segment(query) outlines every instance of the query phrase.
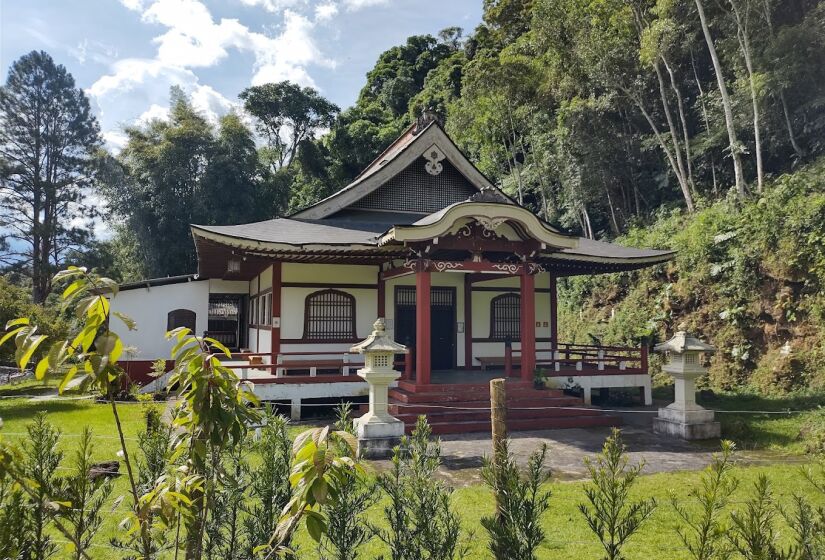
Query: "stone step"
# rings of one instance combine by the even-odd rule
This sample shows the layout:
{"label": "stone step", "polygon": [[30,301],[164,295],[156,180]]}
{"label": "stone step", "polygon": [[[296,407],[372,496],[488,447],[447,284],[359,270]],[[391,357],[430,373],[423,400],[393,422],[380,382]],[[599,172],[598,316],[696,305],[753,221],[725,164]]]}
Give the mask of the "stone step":
{"label": "stone step", "polygon": [[[427,406],[433,405],[468,408],[476,408],[489,411],[490,403],[489,398],[482,401],[460,401],[444,403],[406,403],[390,400],[390,409],[391,413],[425,414],[438,411],[438,406]],[[567,396],[563,397],[525,398],[507,398],[508,407],[516,408],[545,407],[555,406],[560,407],[570,406],[577,407],[582,405],[582,400],[579,398]],[[367,409],[366,405],[362,405],[365,412]]]}
{"label": "stone step", "polygon": [[[409,392],[399,388],[389,389],[389,397],[400,402],[409,403],[427,403],[450,402],[489,402],[490,397],[489,390],[481,391],[474,391],[455,388],[451,391],[427,392]],[[516,388],[512,389],[508,386],[506,393],[508,400],[512,398],[565,398],[563,391],[550,389]]]}

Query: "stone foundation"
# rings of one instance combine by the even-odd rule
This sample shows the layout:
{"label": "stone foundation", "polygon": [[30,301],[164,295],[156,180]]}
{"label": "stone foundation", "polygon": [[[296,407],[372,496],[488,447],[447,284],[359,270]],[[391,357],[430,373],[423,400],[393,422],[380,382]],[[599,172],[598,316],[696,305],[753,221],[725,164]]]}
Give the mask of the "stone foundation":
{"label": "stone foundation", "polygon": [[404,434],[405,427],[403,422],[393,418],[389,421],[381,421],[374,417],[367,421],[368,414],[363,417],[355,420],[356,433],[358,444],[358,456],[367,459],[382,459],[391,457],[393,447],[399,445],[401,438]]}
{"label": "stone foundation", "polygon": [[721,423],[714,421],[714,412],[698,407],[685,410],[670,407],[660,408],[658,417],[654,419],[653,426],[654,432],[677,437],[688,440],[716,439],[721,437]]}

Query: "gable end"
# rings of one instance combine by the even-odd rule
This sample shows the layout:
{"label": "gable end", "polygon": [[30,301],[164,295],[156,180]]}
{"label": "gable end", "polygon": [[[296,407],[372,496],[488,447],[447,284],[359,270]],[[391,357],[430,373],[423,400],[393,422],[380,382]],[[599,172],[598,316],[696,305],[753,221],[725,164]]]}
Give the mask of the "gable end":
{"label": "gable end", "polygon": [[351,205],[350,208],[362,210],[380,210],[429,214],[440,210],[452,204],[466,200],[479,191],[447,160],[440,162],[443,167],[442,171],[435,176],[426,170],[426,162],[420,158],[375,190]]}

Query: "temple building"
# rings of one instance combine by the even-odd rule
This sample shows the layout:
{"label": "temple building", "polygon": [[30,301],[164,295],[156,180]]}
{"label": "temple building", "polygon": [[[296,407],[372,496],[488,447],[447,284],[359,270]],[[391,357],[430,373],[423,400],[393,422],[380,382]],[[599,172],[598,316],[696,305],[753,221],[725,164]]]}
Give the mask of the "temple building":
{"label": "temple building", "polygon": [[[437,432],[481,430],[490,423],[481,416],[460,416],[425,409],[428,403],[484,403],[490,377],[508,375],[511,402],[535,408],[589,403],[591,390],[606,387],[639,387],[646,402],[651,401],[646,349],[570,344],[558,330],[556,285],[558,277],[632,270],[665,262],[674,256],[670,251],[637,249],[574,236],[559,230],[498,190],[464,155],[436,121],[421,120],[410,127],[347,186],[327,198],[289,216],[255,223],[220,226],[191,225],[198,256],[198,274],[126,284],[112,307],[135,318],[140,330],[124,335],[124,342],[138,350],[126,367],[135,380],[145,381],[149,363],[168,356],[170,346],[162,333],[181,325],[215,338],[236,352],[229,363],[251,382],[262,399],[289,403],[296,418],[302,404],[366,395],[367,386],[355,373],[360,358],[348,350],[368,335],[377,317],[384,317],[388,334],[411,350],[406,357],[399,354],[397,366],[404,378],[390,392],[392,412],[406,421],[425,411]],[[509,415],[514,428],[608,424],[612,420],[597,411],[561,409]],[[535,372],[542,372],[554,389],[534,389]],[[584,397],[572,398],[557,389],[580,386]]]}

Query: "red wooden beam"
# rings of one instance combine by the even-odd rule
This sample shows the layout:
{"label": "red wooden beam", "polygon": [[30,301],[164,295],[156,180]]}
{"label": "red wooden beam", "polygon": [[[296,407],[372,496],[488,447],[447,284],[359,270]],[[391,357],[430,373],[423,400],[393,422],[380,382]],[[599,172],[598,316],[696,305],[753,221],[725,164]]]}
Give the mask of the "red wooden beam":
{"label": "red wooden beam", "polygon": [[405,262],[405,264],[399,267],[394,268],[383,271],[379,273],[379,279],[383,280],[387,280],[408,275],[414,273],[415,271],[412,266],[408,266]]}
{"label": "red wooden beam", "polygon": [[556,276],[550,275],[550,328],[551,348],[554,352],[558,348],[559,344],[558,339],[558,309],[557,286],[557,280]]}
{"label": "red wooden beam", "polygon": [[521,311],[521,376],[523,381],[531,381],[536,361],[535,313],[535,276],[524,272],[520,277],[520,284],[521,292],[520,297]]}
{"label": "red wooden beam", "polygon": [[280,352],[280,344],[281,325],[280,327],[282,305],[281,304],[282,280],[282,263],[278,261],[273,263],[272,268],[272,294],[271,298],[272,304],[272,318],[271,339],[271,363],[277,362],[277,356]]}
{"label": "red wooden beam", "polygon": [[379,271],[377,285],[377,314],[379,318],[384,318],[385,316],[386,297],[385,294],[385,280],[381,276],[381,272],[379,267]]}
{"label": "red wooden beam", "polygon": [[426,385],[430,383],[431,358],[431,273],[427,270],[418,270],[416,274],[416,369],[416,385]]}
{"label": "red wooden beam", "polygon": [[472,351],[473,347],[472,338],[472,282],[470,273],[464,276],[464,357],[466,370],[471,370],[473,366],[473,358]]}

